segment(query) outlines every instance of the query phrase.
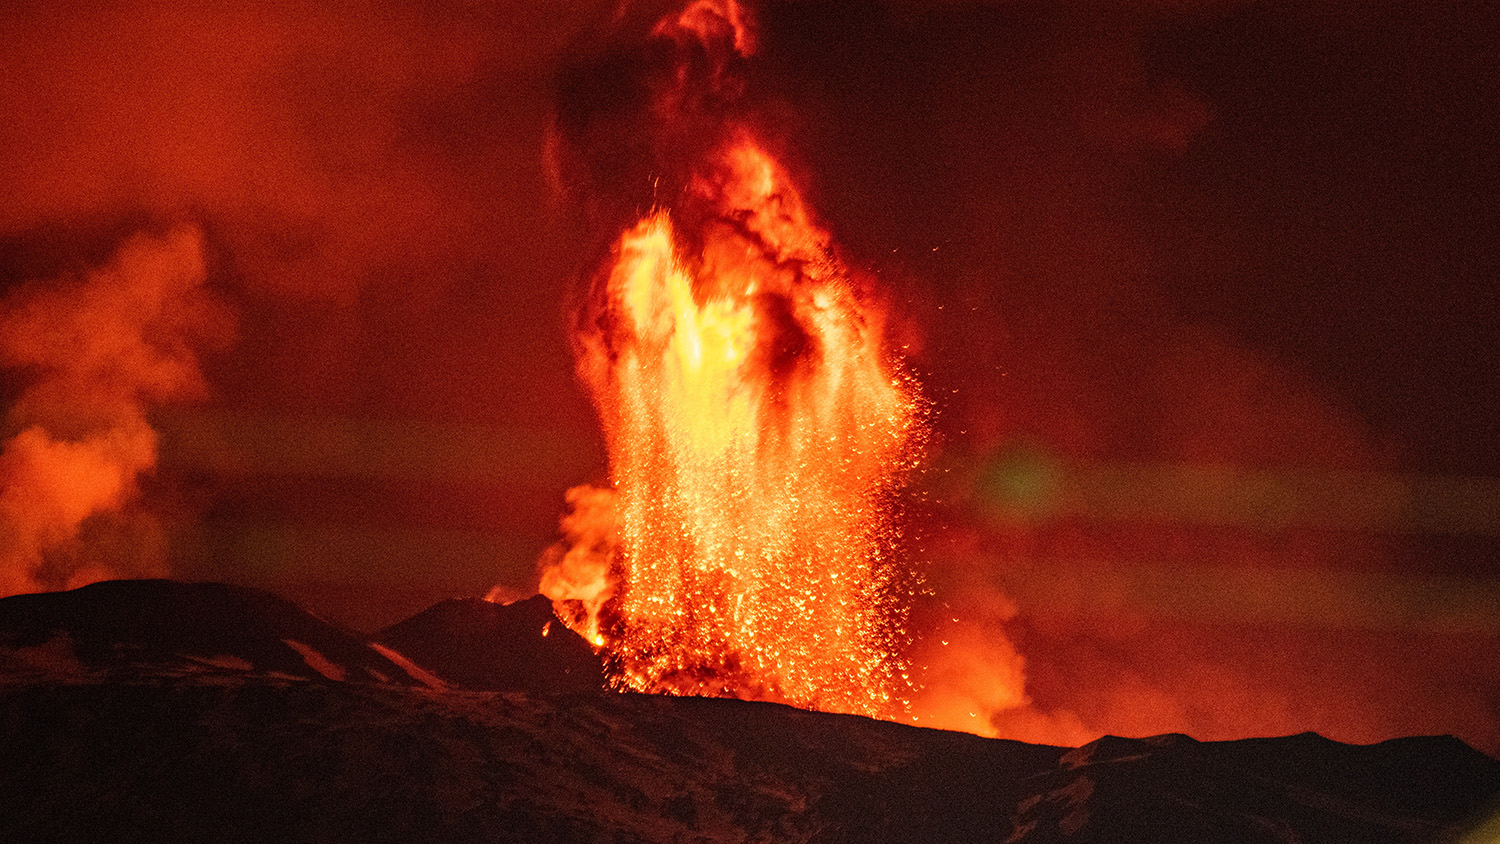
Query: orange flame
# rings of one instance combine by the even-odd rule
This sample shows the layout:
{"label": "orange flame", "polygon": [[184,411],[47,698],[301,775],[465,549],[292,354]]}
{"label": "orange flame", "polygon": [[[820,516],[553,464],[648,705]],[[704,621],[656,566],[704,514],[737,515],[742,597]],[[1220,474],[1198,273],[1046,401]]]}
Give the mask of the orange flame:
{"label": "orange flame", "polygon": [[748,56],[754,53],[756,47],[749,15],[733,0],[694,0],[674,19],[669,17],[659,21],[652,34],[678,40],[693,39],[706,44],[728,35],[736,53],[742,56]]}
{"label": "orange flame", "polygon": [[[563,542],[543,559],[541,591],[554,599],[569,625],[609,651],[616,686],[643,691],[759,698],[836,711],[889,715],[901,707],[906,671],[896,646],[904,605],[894,589],[889,554],[895,536],[889,499],[916,459],[920,408],[914,385],[897,371],[882,345],[883,312],[836,256],[782,167],[746,128],[729,124],[704,159],[693,163],[671,212],[657,209],[624,232],[595,280],[577,338],[579,374],[590,389],[607,435],[613,490],[572,489]],[[658,24],[652,35],[746,56],[754,47],[746,16],[731,0],[702,0]],[[668,91],[660,102],[684,103],[679,91]]]}
{"label": "orange flame", "polygon": [[563,542],[548,550],[542,561],[542,574],[538,591],[554,601],[559,615],[569,626],[598,648],[605,643],[599,629],[599,614],[602,607],[615,593],[610,578],[611,564],[619,543],[615,515],[615,496],[612,490],[581,486],[569,490],[566,497],[572,511],[562,519]]}

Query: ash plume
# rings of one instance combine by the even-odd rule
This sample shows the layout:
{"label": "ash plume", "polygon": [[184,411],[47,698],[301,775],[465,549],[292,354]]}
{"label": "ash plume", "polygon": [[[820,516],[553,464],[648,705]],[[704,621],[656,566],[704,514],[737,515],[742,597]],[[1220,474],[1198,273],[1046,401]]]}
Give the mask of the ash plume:
{"label": "ash plume", "polygon": [[106,264],[75,277],[25,283],[0,302],[0,361],[23,386],[5,421],[8,439],[0,456],[0,595],[74,587],[105,578],[163,574],[161,533],[149,514],[134,507],[139,497],[138,477],[155,468],[158,438],[148,419],[152,407],[205,397],[208,389],[198,362],[198,349],[224,342],[230,329],[227,315],[204,288],[206,276],[203,236],[195,226],[180,226],[160,235],[138,234],[125,241]]}

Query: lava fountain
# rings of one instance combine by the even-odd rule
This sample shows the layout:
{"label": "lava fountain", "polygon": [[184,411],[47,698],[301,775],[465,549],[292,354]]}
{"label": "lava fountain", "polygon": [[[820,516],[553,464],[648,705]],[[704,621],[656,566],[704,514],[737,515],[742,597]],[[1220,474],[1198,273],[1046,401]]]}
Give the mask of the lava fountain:
{"label": "lava fountain", "polygon": [[[578,370],[602,419],[613,489],[575,488],[561,543],[543,558],[541,587],[575,628],[608,653],[617,687],[642,691],[765,699],[825,710],[889,716],[900,708],[907,683],[899,646],[905,606],[893,561],[895,493],[915,462],[922,437],[922,404],[914,384],[883,344],[884,313],[869,281],[843,265],[786,171],[748,125],[724,118],[683,168],[677,191],[621,234],[590,285],[574,335]],[[652,111],[662,115],[695,100],[694,79],[726,97],[738,89],[727,62],[748,57],[755,47],[747,16],[732,0],[702,0],[657,24],[650,36],[692,61],[710,60],[708,72],[681,70],[653,95]]]}

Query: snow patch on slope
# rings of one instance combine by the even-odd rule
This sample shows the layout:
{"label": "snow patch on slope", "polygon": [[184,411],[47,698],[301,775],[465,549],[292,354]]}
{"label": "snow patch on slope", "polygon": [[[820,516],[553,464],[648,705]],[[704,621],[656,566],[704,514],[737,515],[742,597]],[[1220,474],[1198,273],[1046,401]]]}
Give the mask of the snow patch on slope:
{"label": "snow patch on slope", "polygon": [[347,673],[345,669],[329,660],[320,653],[306,644],[289,639],[281,639],[282,642],[298,652],[312,669],[326,678],[340,683],[345,680]]}
{"label": "snow patch on slope", "polygon": [[443,680],[423,669],[395,650],[375,642],[369,642],[370,646],[395,664],[415,679],[435,690],[445,690],[449,687]]}

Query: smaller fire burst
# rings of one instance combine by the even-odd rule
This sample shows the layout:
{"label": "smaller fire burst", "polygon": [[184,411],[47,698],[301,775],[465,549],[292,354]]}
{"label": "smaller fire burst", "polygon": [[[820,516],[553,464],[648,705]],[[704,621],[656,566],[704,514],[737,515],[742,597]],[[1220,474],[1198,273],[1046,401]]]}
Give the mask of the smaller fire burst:
{"label": "smaller fire burst", "polygon": [[[541,591],[558,602],[570,626],[609,652],[617,686],[634,690],[769,699],[819,709],[880,715],[899,709],[904,668],[897,648],[904,607],[893,582],[892,494],[914,465],[922,432],[919,394],[882,347],[883,313],[866,285],[841,264],[785,171],[748,127],[725,118],[706,154],[689,164],[681,193],[624,231],[594,281],[576,337],[579,373],[591,392],[606,432],[613,489],[576,488],[568,493],[573,512],[563,520],[564,542],[544,557]],[[659,23],[650,35],[717,62],[699,81],[725,91],[726,58],[747,56],[755,44],[744,12],[732,2],[702,1]],[[694,79],[684,70],[656,98],[656,112],[696,100],[679,89]]]}

